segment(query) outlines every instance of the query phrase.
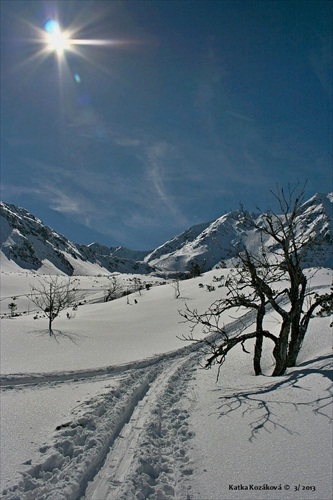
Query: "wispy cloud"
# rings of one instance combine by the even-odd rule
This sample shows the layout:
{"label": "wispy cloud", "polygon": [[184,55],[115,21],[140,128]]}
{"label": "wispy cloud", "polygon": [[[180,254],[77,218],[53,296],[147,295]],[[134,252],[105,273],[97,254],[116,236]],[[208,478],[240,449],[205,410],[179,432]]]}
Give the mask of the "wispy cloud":
{"label": "wispy cloud", "polygon": [[114,240],[131,245],[131,231],[139,239],[141,235],[157,229],[161,230],[161,226],[172,227],[177,231],[180,226],[186,227],[189,223],[182,213],[165,183],[168,176],[168,159],[172,154],[172,147],[165,142],[157,142],[127,137],[120,138],[121,146],[129,149],[128,161],[136,166],[123,168],[113,161],[112,148],[110,150],[110,166],[98,166],[92,168],[89,162],[78,165],[61,165],[29,159],[24,159],[35,185],[34,189],[17,186],[9,188],[18,195],[23,194],[30,194],[53,210],[63,215],[68,219],[108,235]]}
{"label": "wispy cloud", "polygon": [[44,196],[51,200],[49,203],[52,209],[66,215],[75,216],[84,216],[87,223],[89,219],[88,215],[90,211],[87,205],[87,200],[83,199],[79,196],[75,198],[72,194],[70,195],[67,194],[62,190],[52,185],[44,185]]}
{"label": "wispy cloud", "polygon": [[229,110],[228,109],[225,113],[237,119],[248,122],[255,122],[253,121],[255,120],[250,117],[243,114],[239,113]]}
{"label": "wispy cloud", "polygon": [[168,191],[164,183],[165,172],[168,167],[167,163],[172,161],[172,154],[170,146],[164,141],[150,145],[146,148],[147,164],[147,176],[150,180],[155,191],[159,198],[170,211],[170,212],[181,224],[185,224],[187,220],[182,213],[176,203],[173,196]]}
{"label": "wispy cloud", "polygon": [[154,187],[159,196],[166,205],[170,208],[172,208],[172,206],[163,184],[162,173],[162,169],[166,154],[167,150],[167,146],[166,143],[161,142],[148,147],[147,148],[148,170],[148,176],[152,181]]}
{"label": "wispy cloud", "polygon": [[82,192],[75,192],[75,190],[70,188],[65,188],[60,185],[56,185],[53,183],[49,183],[44,180],[40,184],[40,188],[36,194],[38,195],[39,199],[48,205],[50,209],[60,213],[65,216],[90,228],[94,228],[94,224],[99,213],[99,210],[89,196]]}

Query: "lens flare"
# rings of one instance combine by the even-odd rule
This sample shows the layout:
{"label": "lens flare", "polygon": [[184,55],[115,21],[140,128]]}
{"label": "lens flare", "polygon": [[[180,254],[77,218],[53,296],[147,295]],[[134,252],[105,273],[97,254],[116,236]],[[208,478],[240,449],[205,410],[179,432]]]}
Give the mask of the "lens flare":
{"label": "lens flare", "polygon": [[95,17],[84,20],[81,10],[65,28],[60,21],[60,16],[57,12],[53,13],[52,17],[47,17],[41,27],[37,27],[27,22],[34,34],[35,35],[28,40],[33,44],[39,45],[39,49],[35,51],[22,62],[22,67],[28,68],[33,71],[49,58],[55,57],[58,67],[60,80],[69,76],[77,84],[82,84],[82,77],[77,73],[71,71],[69,65],[71,60],[76,57],[95,67],[100,71],[109,73],[111,69],[100,63],[95,50],[123,47],[141,43],[135,40],[123,39],[107,39],[85,38],[82,36],[86,28],[90,26],[92,22],[96,22],[100,17]]}
{"label": "lens flare", "polygon": [[62,31],[60,27],[58,22],[54,20],[50,20],[46,22],[44,27],[46,32],[46,42],[48,46],[51,51],[55,51],[60,57],[65,50],[69,49],[70,45],[70,40],[69,36],[66,32]]}
{"label": "lens flare", "polygon": [[60,27],[58,22],[54,20],[48,20],[45,24],[45,31],[50,34],[59,33],[60,31]]}

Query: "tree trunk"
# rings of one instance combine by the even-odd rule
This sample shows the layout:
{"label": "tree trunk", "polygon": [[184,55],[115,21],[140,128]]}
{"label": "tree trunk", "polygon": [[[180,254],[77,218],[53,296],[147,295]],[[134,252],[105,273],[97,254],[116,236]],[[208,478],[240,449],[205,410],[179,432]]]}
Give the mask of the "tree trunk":
{"label": "tree trunk", "polygon": [[275,359],[276,364],[272,376],[280,376],[284,374],[287,368],[288,339],[289,335],[290,327],[290,322],[289,317],[283,321],[281,329],[280,335],[275,346],[273,350],[273,355]]}
{"label": "tree trunk", "polygon": [[286,370],[287,366],[287,347],[283,341],[281,340],[283,339],[278,339],[278,341],[275,346],[273,351],[273,355],[275,359],[275,368],[272,374],[272,376],[280,376],[284,374]]}
{"label": "tree trunk", "polygon": [[260,292],[260,304],[257,309],[256,322],[256,332],[257,332],[255,345],[254,352],[253,364],[255,375],[259,375],[262,373],[261,368],[261,360],[263,341],[263,324],[265,313],[265,298],[264,294]]}
{"label": "tree trunk", "polygon": [[292,367],[296,366],[297,359],[301,346],[301,342],[297,338],[294,342],[290,342],[289,347],[287,359],[287,367]]}
{"label": "tree trunk", "polygon": [[301,320],[300,315],[297,319],[297,324],[294,320],[292,324],[291,340],[289,346],[287,364],[288,367],[292,367],[296,365],[297,358],[300,350],[303,343],[304,338],[308,328],[309,323],[316,308],[326,301],[325,300],[324,295],[312,304]]}
{"label": "tree trunk", "polygon": [[264,334],[260,333],[256,336],[256,341],[254,351],[253,365],[254,369],[255,375],[259,375],[262,373],[261,368],[261,359],[263,340],[263,335]]}
{"label": "tree trunk", "polygon": [[296,364],[298,355],[300,351],[308,326],[312,314],[306,314],[300,324],[301,325],[293,325],[292,330],[291,340],[289,344],[288,354],[287,361],[287,367],[294,367]]}
{"label": "tree trunk", "polygon": [[291,336],[288,350],[287,361],[287,367],[294,367],[307,329],[308,321],[305,321],[306,324],[302,324],[301,318],[306,289],[307,280],[301,271],[293,274],[293,282],[291,300],[292,307],[291,312],[292,321],[291,322]]}
{"label": "tree trunk", "polygon": [[53,335],[52,326],[52,315],[50,315],[49,318],[49,335],[51,336]]}

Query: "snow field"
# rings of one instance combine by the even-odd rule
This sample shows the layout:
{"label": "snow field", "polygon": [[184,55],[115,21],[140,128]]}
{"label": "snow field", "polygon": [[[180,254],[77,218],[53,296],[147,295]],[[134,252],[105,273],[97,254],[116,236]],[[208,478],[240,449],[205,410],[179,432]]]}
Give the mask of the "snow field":
{"label": "snow field", "polygon": [[[234,352],[222,369],[218,383],[214,379],[216,374],[211,371],[198,370],[195,383],[196,404],[191,412],[189,423],[195,433],[189,455],[195,473],[191,481],[191,500],[297,500],[330,500],[332,496],[332,357],[330,348],[326,347],[326,354],[304,362],[284,376],[272,379],[264,376],[256,377],[249,375],[244,358]],[[312,340],[328,322],[321,319],[313,333]],[[276,487],[280,489],[250,490],[251,485],[257,487]],[[237,363],[237,373],[233,363]]]}
{"label": "snow field", "polygon": [[[79,307],[76,317],[68,321],[65,314],[55,321],[56,339],[44,334],[46,319],[34,320],[31,315],[1,320],[1,360],[3,393],[1,409],[2,499],[7,500],[147,500],[295,500],[330,500],[332,496],[332,442],[331,352],[330,318],[313,318],[300,355],[298,366],[282,377],[253,376],[252,356],[243,353],[240,346],[229,353],[216,383],[217,369],[201,370],[198,363],[205,358],[200,348],[180,341],[176,336],[189,333],[188,324],[181,322],[178,312],[185,304],[202,311],[226,292],[224,286],[208,293],[205,285],[212,283],[214,275],[226,274],[227,269],[213,271],[195,279],[181,282],[181,298],[176,300],[171,285],[158,286],[131,297],[128,305],[125,297],[106,304],[97,302]],[[251,329],[252,315],[242,316],[241,310],[234,317],[223,317],[227,332],[235,334],[239,323]],[[333,273],[321,268],[310,284],[320,291],[328,290]],[[23,291],[21,277],[27,286],[31,277],[15,275],[7,280],[10,294],[2,287],[2,297]],[[230,486],[251,486],[282,486],[275,491],[230,489]],[[270,343],[264,343],[264,372],[271,373]],[[272,330],[276,322],[272,313],[267,320]],[[316,489],[293,490],[298,485]],[[88,289],[92,278],[87,276],[85,284]],[[251,351],[251,340],[245,347]]]}
{"label": "snow field", "polygon": [[[73,318],[68,321],[65,309],[55,321],[53,325],[56,337],[48,337],[46,317],[34,320],[32,314],[10,319],[1,319],[1,371],[3,375],[23,373],[27,374],[86,370],[127,363],[184,347],[184,343],[176,337],[188,333],[188,325],[182,323],[178,311],[184,308],[185,300],[194,305],[200,296],[200,303],[209,305],[210,301],[221,294],[222,289],[217,289],[215,293],[203,292],[198,286],[199,282],[211,281],[214,273],[207,273],[209,276],[181,282],[181,299],[174,299],[174,290],[170,284],[153,287],[150,291],[145,290],[131,295],[127,305],[127,296],[107,303],[96,303],[79,306]],[[82,289],[87,285],[88,276],[80,279]],[[24,277],[26,290],[29,290],[29,280],[34,278]],[[16,291],[17,297],[19,285],[18,280]],[[31,352],[31,356],[26,355]]]}

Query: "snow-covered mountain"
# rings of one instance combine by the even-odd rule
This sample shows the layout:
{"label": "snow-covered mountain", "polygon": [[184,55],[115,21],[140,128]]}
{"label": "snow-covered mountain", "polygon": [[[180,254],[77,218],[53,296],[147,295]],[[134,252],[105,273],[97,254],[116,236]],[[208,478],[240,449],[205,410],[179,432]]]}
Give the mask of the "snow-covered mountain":
{"label": "snow-covered mountain", "polygon": [[132,250],[121,246],[117,247],[109,247],[102,245],[98,243],[92,243],[87,246],[92,250],[98,255],[110,256],[111,257],[116,257],[120,259],[126,259],[138,261],[143,261],[146,256],[151,253],[149,249],[148,251]]}
{"label": "snow-covered mountain", "polygon": [[[111,249],[95,243],[90,246],[74,244],[65,237],[44,224],[40,220],[24,209],[11,204],[0,202],[0,244],[2,257],[9,260],[20,268],[40,271],[52,274],[60,272],[70,275],[95,275],[103,273],[114,272],[144,274],[150,274],[153,270],[150,265],[137,259],[130,259],[130,250],[125,258],[126,252],[121,253],[119,249]],[[135,258],[141,253],[136,252]]]}
{"label": "snow-covered mountain", "polygon": [[[226,214],[211,223],[196,226],[177,236],[159,247],[146,257],[145,261],[158,269],[165,271],[181,271],[190,270],[193,264],[198,264],[202,271],[207,271],[223,262],[228,265],[234,264],[237,258],[240,244],[245,244],[254,254],[260,245],[260,238],[258,232],[247,227],[239,210]],[[328,194],[317,194],[303,204],[298,221],[299,230],[315,237],[313,242],[309,247],[304,262],[304,266],[314,266],[333,267],[332,251],[333,233],[332,213],[333,209],[333,193]],[[260,225],[261,214],[249,214]],[[269,247],[271,242],[267,241],[267,247]]]}
{"label": "snow-covered mountain", "polygon": [[[198,265],[201,271],[207,271],[223,263],[230,266],[236,262],[240,244],[244,244],[254,252],[260,247],[260,239],[257,230],[249,229],[243,218],[240,210],[236,210],[221,216],[215,221],[196,225],[165,243],[152,251],[137,251],[119,247],[109,247],[94,243],[87,246],[73,243],[44,224],[24,209],[4,203],[0,204],[1,251],[5,257],[21,268],[43,271],[46,264],[50,267],[46,270],[60,271],[69,275],[73,274],[90,275],[106,272],[115,272],[145,274],[153,273],[161,274],[183,273]],[[299,231],[312,236],[313,240],[304,259],[304,266],[333,267],[332,251],[333,237],[333,193],[328,194],[317,194],[303,204],[298,221]],[[262,214],[250,214],[259,225]],[[267,251],[272,247],[271,241],[267,241]]]}
{"label": "snow-covered mountain", "polygon": [[223,216],[212,222],[195,226],[165,243],[159,247],[146,257],[145,261],[159,269],[166,272],[171,271],[175,271],[182,272],[190,270],[194,264],[197,264],[203,272],[211,269],[223,260],[229,260],[238,256],[237,244],[239,240],[239,236],[246,230],[242,225],[240,218],[240,212],[234,211]]}

